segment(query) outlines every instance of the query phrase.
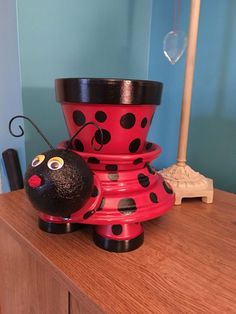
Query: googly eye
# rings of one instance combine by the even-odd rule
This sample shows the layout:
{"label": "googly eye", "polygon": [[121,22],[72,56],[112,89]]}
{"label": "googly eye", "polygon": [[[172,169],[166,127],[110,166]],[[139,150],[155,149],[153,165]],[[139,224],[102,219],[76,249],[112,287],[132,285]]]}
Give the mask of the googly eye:
{"label": "googly eye", "polygon": [[50,169],[53,170],[57,170],[63,167],[64,163],[64,160],[62,158],[58,157],[54,157],[50,159],[47,164]]}
{"label": "googly eye", "polygon": [[44,155],[37,155],[33,160],[31,164],[33,166],[31,167],[36,167],[42,163],[44,161],[45,157]]}

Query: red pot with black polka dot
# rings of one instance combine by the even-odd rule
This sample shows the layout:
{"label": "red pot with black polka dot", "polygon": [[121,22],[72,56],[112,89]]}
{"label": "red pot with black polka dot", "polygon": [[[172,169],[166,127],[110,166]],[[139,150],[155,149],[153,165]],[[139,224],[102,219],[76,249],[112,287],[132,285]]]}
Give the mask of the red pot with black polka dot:
{"label": "red pot with black polka dot", "polygon": [[[39,208],[44,209],[39,212],[39,225],[42,230],[55,233],[64,233],[73,231],[81,224],[94,225],[94,241],[97,246],[108,251],[119,252],[126,252],[136,249],[141,246],[144,240],[144,233],[142,222],[159,217],[167,212],[174,203],[174,194],[171,187],[151,165],[151,162],[159,156],[161,149],[157,144],[145,141],[156,106],[160,104],[162,85],[160,82],[132,80],[104,79],[58,79],[56,83],[56,97],[62,106],[71,140],[61,142],[55,152],[63,161],[63,165],[57,172],[53,170],[53,176],[58,186],[58,180],[61,186],[54,191],[64,191],[58,195],[59,201],[53,201],[54,196],[46,191],[49,200]],[[69,183],[79,187],[74,198]],[[68,162],[75,159],[73,168]],[[67,189],[69,197],[62,197]],[[40,194],[40,201],[47,199]],[[61,206],[61,213],[57,208]],[[86,192],[81,191],[82,186]],[[49,186],[51,191],[51,182]]]}
{"label": "red pot with black polka dot", "polygon": [[79,128],[87,122],[95,122],[101,129],[103,134],[91,124],[86,127],[86,132],[82,132],[77,135],[73,141],[73,148],[81,152],[95,152],[99,145],[103,144],[100,153],[109,154],[132,154],[142,152],[145,144],[147,136],[156,108],[160,103],[162,88],[162,83],[159,82],[140,80],[105,79],[85,78],[56,79],[56,95],[57,101],[61,103],[66,123],[70,136],[73,136]]}

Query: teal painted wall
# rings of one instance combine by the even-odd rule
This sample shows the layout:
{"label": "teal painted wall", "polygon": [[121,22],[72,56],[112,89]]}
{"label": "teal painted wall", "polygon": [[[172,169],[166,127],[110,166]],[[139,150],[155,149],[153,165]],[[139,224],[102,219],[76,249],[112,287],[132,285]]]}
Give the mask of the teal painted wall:
{"label": "teal painted wall", "polygon": [[[236,74],[236,60],[234,52],[236,48],[236,2],[232,0],[225,1],[217,0],[201,1],[201,10],[193,89],[187,159],[189,164],[192,168],[213,179],[215,186],[229,191],[236,192],[236,100],[235,88]],[[165,84],[162,106],[160,106],[159,115],[156,114],[150,134],[150,138],[159,142],[163,148],[162,156],[155,163],[158,168],[166,167],[175,162],[177,154],[177,147],[181,105],[185,57],[174,66],[169,65],[162,53],[162,41],[165,34],[171,29],[173,6],[173,1],[159,1],[153,1],[151,32],[150,51],[149,78],[162,80]],[[182,28],[187,31],[188,23],[189,1],[183,0],[182,5]]]}
{"label": "teal painted wall", "polygon": [[21,87],[20,79],[18,47],[17,32],[16,5],[16,0],[1,1],[0,2],[0,173],[2,180],[2,188],[3,192],[9,191],[9,187],[5,169],[2,158],[2,152],[9,148],[17,149],[23,173],[25,170],[25,151],[24,138],[13,138],[8,131],[8,124],[10,119],[17,114],[22,114]]}
{"label": "teal painted wall", "polygon": [[[33,119],[54,145],[63,139],[67,138],[67,133],[60,107],[55,101],[54,90],[54,79],[61,77],[100,77],[147,78],[148,72],[149,45],[150,35],[151,0],[102,0],[98,1],[90,0],[74,0],[66,1],[56,0],[46,1],[18,0],[18,12],[21,70],[24,113]],[[26,153],[28,162],[36,154],[48,148],[32,128],[26,125]]]}
{"label": "teal painted wall", "polygon": [[[84,76],[101,77],[147,78],[164,82],[164,91],[161,106],[157,109],[149,135],[149,140],[159,143],[163,149],[162,155],[153,164],[159,168],[167,167],[176,161],[185,61],[185,56],[173,67],[163,55],[163,39],[166,33],[171,30],[173,22],[173,0],[148,0],[99,0],[41,1],[18,0],[18,20],[24,113],[33,118],[55,146],[58,141],[67,137],[67,133],[60,107],[55,101],[54,90],[54,79],[60,77]],[[236,1],[207,0],[201,3],[200,23],[193,90],[187,159],[192,168],[214,179],[216,186],[236,193],[235,177],[236,173],[236,148],[234,136],[236,129],[236,112],[234,86],[236,68],[234,54],[236,43],[235,13]],[[33,155],[48,148],[28,124],[26,130],[26,151],[28,161]],[[190,0],[182,0],[182,10],[181,27],[187,32]]]}
{"label": "teal painted wall", "polygon": [[[164,55],[163,50],[163,39],[168,32],[172,30],[173,24],[173,0],[169,1],[160,0],[158,1],[153,1],[151,29],[150,46],[149,73],[149,79],[161,81],[164,85],[161,105],[157,109],[156,113],[153,120],[149,135],[149,140],[156,142],[161,146],[163,150],[161,155],[153,164],[160,169],[161,169],[170,165],[176,161],[176,157],[178,145],[178,136],[182,94],[183,82],[183,76],[185,61],[185,54],[174,66],[170,64]],[[189,1],[185,0],[182,3],[182,13],[181,26],[183,30],[187,30],[188,8]]]}
{"label": "teal painted wall", "polygon": [[215,186],[232,192],[236,193],[236,90],[235,86],[236,78],[236,60],[235,56],[236,44],[236,1],[232,0],[225,1],[215,0],[202,1],[202,6],[199,31],[198,52],[196,62],[196,69],[190,132],[189,151],[188,157],[190,162],[198,169],[214,179],[215,181]]}

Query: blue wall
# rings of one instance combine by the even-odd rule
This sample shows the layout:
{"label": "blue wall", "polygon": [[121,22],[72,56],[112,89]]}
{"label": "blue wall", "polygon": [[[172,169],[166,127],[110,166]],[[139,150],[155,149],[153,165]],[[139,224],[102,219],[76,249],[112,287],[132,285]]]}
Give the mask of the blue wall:
{"label": "blue wall", "polygon": [[[162,147],[163,151],[161,155],[154,163],[159,169],[161,169],[175,163],[178,145],[179,119],[180,121],[181,102],[183,83],[183,76],[185,61],[185,54],[174,66],[170,64],[164,55],[163,50],[163,40],[165,36],[173,27],[173,1],[153,1],[151,31],[150,49],[149,70],[149,79],[161,81],[164,85],[161,107],[158,107],[153,120],[149,136],[150,140],[158,143]],[[182,3],[182,13],[181,26],[183,30],[187,30],[189,1],[184,0]]]}
{"label": "blue wall", "polygon": [[[235,92],[236,70],[236,60],[235,56],[236,44],[236,2],[232,0],[225,1],[217,0],[201,1],[201,9],[193,91],[189,135],[187,162],[192,168],[213,179],[216,187],[236,192],[236,96]],[[184,72],[185,58],[173,66],[168,63],[162,53],[162,41],[165,34],[171,29],[173,6],[173,1],[153,1],[150,52],[149,79],[162,80],[165,84],[163,99],[159,112],[155,117],[151,131],[150,138],[159,142],[164,149],[161,158],[156,161],[156,166],[160,168],[166,167],[175,162],[177,154],[177,148]],[[183,0],[182,5],[182,27],[186,32],[188,27],[189,1]]]}
{"label": "blue wall", "polygon": [[17,30],[16,7],[16,0],[8,0],[6,1],[0,1],[0,76],[0,155],[0,173],[2,178],[3,190],[5,192],[9,190],[9,187],[4,165],[2,159],[2,152],[9,148],[13,148],[17,150],[20,160],[23,173],[25,170],[25,157],[24,138],[13,138],[8,131],[8,123],[12,116],[18,114],[22,114],[21,90],[19,66]]}
{"label": "blue wall", "polygon": [[[59,141],[67,137],[67,133],[60,107],[55,101],[54,90],[54,79],[60,77],[82,76],[101,77],[147,78],[164,82],[164,90],[162,102],[155,115],[149,136],[149,140],[159,143],[163,149],[162,155],[153,163],[159,168],[167,167],[176,161],[185,63],[185,54],[175,66],[169,64],[163,53],[163,38],[173,27],[173,0],[118,0],[100,0],[42,1],[18,0],[18,11],[23,101],[24,113],[34,119],[54,145]],[[236,46],[236,1],[207,0],[201,2],[201,11],[191,112],[187,160],[189,165],[194,169],[213,179],[216,187],[236,192],[235,178],[236,174],[236,148],[234,136],[236,132],[236,112],[234,87],[236,67],[234,53]],[[31,127],[26,125],[26,150],[28,159],[47,147]],[[181,28],[187,32],[190,0],[182,0]]]}
{"label": "blue wall", "polygon": [[[104,77],[147,78],[148,72],[148,65],[150,30],[151,0],[121,0],[117,1],[103,0],[98,1],[90,0],[81,0],[61,1],[55,0],[45,1],[18,0],[19,32],[24,113],[32,118],[44,132],[54,145],[63,139],[67,138],[67,133],[60,106],[55,102],[54,89],[54,79],[61,77]],[[26,125],[26,151],[28,160],[41,151],[48,148],[31,128]]]}
{"label": "blue wall", "polygon": [[236,193],[236,91],[235,85],[236,79],[236,60],[235,56],[236,44],[236,2],[233,0],[223,1],[217,0],[209,0],[207,1],[202,1],[202,7],[200,21],[198,48],[198,52],[196,62],[196,71],[192,107],[189,147],[189,162],[196,168],[215,180],[215,186]]}

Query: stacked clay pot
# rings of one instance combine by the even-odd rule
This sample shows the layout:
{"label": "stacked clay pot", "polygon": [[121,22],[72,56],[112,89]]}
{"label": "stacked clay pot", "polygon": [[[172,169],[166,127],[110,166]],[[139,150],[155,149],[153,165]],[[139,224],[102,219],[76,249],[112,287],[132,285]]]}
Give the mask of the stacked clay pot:
{"label": "stacked clay pot", "polygon": [[[162,88],[162,83],[153,81],[117,79],[83,78],[56,79],[56,99],[61,105],[70,138],[73,137],[76,132],[87,123],[91,123],[72,139],[70,150],[77,154],[84,159],[94,176],[94,184],[92,192],[85,206],[77,210],[65,221],[63,217],[54,217],[41,214],[41,220],[44,224],[42,229],[49,231],[46,227],[47,223],[63,226],[63,224],[88,224],[94,226],[94,241],[96,245],[108,251],[125,252],[138,248],[144,242],[144,232],[141,222],[156,218],[162,215],[171,208],[174,202],[174,195],[171,188],[150,164],[156,159],[162,150],[158,145],[147,141],[147,137],[154,113],[161,100]],[[64,141],[57,146],[62,149],[66,149],[68,142]]]}

